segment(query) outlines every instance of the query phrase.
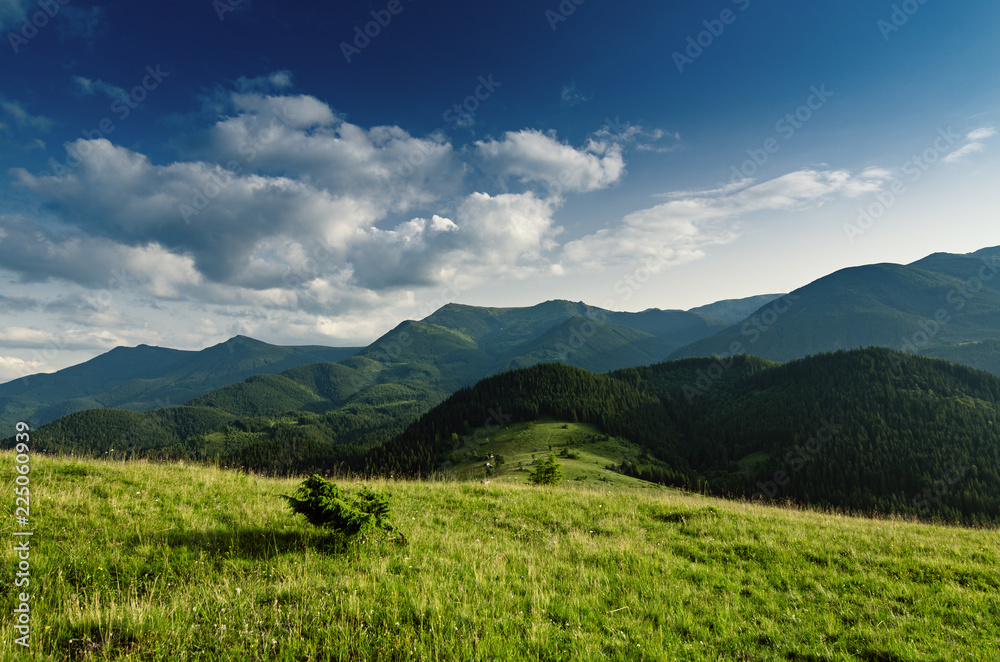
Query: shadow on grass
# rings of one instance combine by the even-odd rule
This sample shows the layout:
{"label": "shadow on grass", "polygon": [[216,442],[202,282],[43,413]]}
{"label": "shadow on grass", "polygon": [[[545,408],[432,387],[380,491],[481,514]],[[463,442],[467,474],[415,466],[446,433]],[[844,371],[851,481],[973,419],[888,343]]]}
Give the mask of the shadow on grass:
{"label": "shadow on grass", "polygon": [[162,544],[170,548],[185,548],[192,552],[204,552],[257,560],[268,559],[290,553],[300,553],[309,549],[332,555],[348,552],[352,545],[340,534],[329,532],[276,531],[258,527],[248,527],[186,531],[167,532],[161,536]]}

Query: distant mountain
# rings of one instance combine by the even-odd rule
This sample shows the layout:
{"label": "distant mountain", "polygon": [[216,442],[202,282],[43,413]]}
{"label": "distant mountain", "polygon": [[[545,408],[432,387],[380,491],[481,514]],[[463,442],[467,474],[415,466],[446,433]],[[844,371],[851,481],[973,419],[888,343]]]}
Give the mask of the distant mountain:
{"label": "distant mountain", "polygon": [[965,255],[935,254],[909,265],[881,264],[848,268],[819,279],[757,309],[745,319],[713,336],[695,341],[671,355],[676,358],[729,354],[732,349],[774,360],[785,361],[821,352],[872,346],[880,346],[934,356],[939,356],[999,374],[997,360],[988,354],[1000,335],[1000,247]]}
{"label": "distant mountain", "polygon": [[295,366],[323,361],[339,361],[357,352],[358,348],[335,348],[316,346],[287,347],[273,345],[238,335],[231,340],[200,351],[187,351],[142,345],[134,348],[118,347],[89,361],[54,373],[32,375],[0,385],[0,425],[9,430],[16,421],[25,421],[36,427],[73,412],[97,408],[115,408],[139,412],[181,404],[210,391],[257,374],[279,372]]}
{"label": "distant mountain", "polygon": [[690,309],[690,312],[699,313],[720,318],[731,324],[735,324],[743,320],[760,308],[783,296],[783,294],[766,294],[740,299],[725,300]]}
{"label": "distant mountain", "polygon": [[[649,310],[638,313],[613,312],[569,301],[550,301],[528,308],[489,308],[449,304],[421,321],[405,321],[368,347],[336,363],[327,362],[297,366],[280,372],[262,369],[246,377],[207,355],[185,364],[186,374],[176,364],[187,356],[170,349],[165,352],[174,362],[156,390],[140,391],[135,380],[114,387],[120,392],[129,387],[149,400],[152,394],[175,394],[190,381],[170,382],[170,376],[198,377],[203,387],[205,371],[217,376],[218,389],[200,389],[189,398],[172,397],[165,403],[187,402],[183,408],[200,425],[188,425],[188,434],[175,430],[176,422],[153,412],[139,419],[112,412],[88,411],[83,398],[60,404],[68,416],[35,432],[35,438],[49,451],[103,454],[116,447],[121,452],[160,456],[167,454],[200,459],[218,458],[225,463],[278,469],[295,457],[294,463],[346,460],[390,439],[453,391],[508,368],[555,360],[600,371],[658,362],[680,346],[727,326],[722,318],[682,311]],[[151,442],[139,444],[129,435],[118,434],[124,422],[158,429]],[[269,346],[245,338],[240,346],[259,355]],[[96,360],[98,367],[122,355],[130,350],[117,350]],[[100,426],[104,416],[108,419],[105,429],[116,433],[95,435],[88,431]],[[90,408],[103,406],[109,396],[90,397]],[[138,348],[141,356],[162,351],[155,348]],[[216,418],[203,417],[205,410],[218,413]]]}
{"label": "distant mountain", "polygon": [[599,375],[552,363],[500,374],[458,392],[415,422],[400,437],[366,455],[366,470],[425,475],[446,465],[454,449],[476,432],[489,411],[504,422],[521,423],[545,418],[594,424],[608,434],[628,439],[647,451],[619,468],[624,472],[646,479],[718,494],[783,499],[860,511],[937,516],[971,522],[1000,522],[1000,379],[984,372],[938,360],[904,355],[881,347],[814,356],[782,365],[746,355],[723,362],[716,359],[686,359]]}
{"label": "distant mountain", "polygon": [[439,388],[449,392],[512,366],[524,366],[553,360],[593,370],[605,370],[660,361],[681,346],[727,327],[725,320],[709,315],[676,310],[649,310],[637,313],[608,311],[581,303],[556,300],[525,308],[493,308],[448,304],[423,320],[404,322],[357,354],[393,367],[406,366],[407,373],[420,365]]}

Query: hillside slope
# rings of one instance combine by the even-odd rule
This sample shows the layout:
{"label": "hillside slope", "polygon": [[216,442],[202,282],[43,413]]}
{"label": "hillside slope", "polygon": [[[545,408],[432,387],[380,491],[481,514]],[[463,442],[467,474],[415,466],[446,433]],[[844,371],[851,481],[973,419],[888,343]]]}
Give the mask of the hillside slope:
{"label": "hillside slope", "polygon": [[876,348],[820,355],[781,365],[744,355],[727,362],[705,359],[689,359],[598,375],[554,363],[505,373],[458,392],[410,426],[399,438],[369,454],[369,468],[421,474],[440,468],[461,438],[469,436],[488,411],[503,412],[510,422],[526,422],[545,417],[590,423],[644,447],[657,462],[635,461],[621,469],[649,480],[722,494],[783,498],[856,510],[934,515],[968,521],[1000,521],[1000,382],[995,376],[945,362]]}
{"label": "hillside slope", "polygon": [[[277,480],[213,467],[139,462],[85,461],[32,455],[32,478],[44,505],[32,509],[33,530],[46,533],[31,559],[31,620],[30,654],[8,636],[0,639],[0,659],[106,659],[150,662],[280,660],[399,662],[404,660],[521,661],[557,660],[878,662],[995,662],[1000,602],[998,531],[941,526],[888,519],[862,519],[725,501],[653,486],[645,489],[572,481],[554,487],[458,482],[365,481],[375,492],[391,497],[391,519],[410,541],[405,547],[373,537],[351,545],[293,515],[280,495],[293,493],[302,478]],[[0,627],[14,633],[18,592],[9,589],[0,595]],[[10,486],[18,474],[12,452],[0,458],[0,480]],[[0,549],[0,563],[11,569],[20,561],[13,542]],[[354,495],[354,480],[337,481]]]}

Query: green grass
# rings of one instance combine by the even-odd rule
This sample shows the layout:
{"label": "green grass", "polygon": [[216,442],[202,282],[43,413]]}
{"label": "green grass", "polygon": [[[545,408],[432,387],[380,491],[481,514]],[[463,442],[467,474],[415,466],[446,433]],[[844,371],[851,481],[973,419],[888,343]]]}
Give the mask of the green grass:
{"label": "green grass", "polygon": [[[467,435],[467,439],[453,454],[458,461],[448,472],[450,477],[466,480],[487,479],[507,484],[518,483],[525,484],[534,467],[533,463],[544,461],[551,449],[561,464],[564,480],[593,483],[604,486],[662,489],[657,485],[607,469],[608,465],[619,465],[625,459],[635,460],[642,452],[641,447],[620,438],[608,437],[595,426],[583,423],[568,423],[546,420],[506,425],[489,435]],[[491,453],[502,455],[505,463],[487,475],[483,458]],[[577,458],[557,457],[563,448],[572,453]],[[470,455],[479,459],[469,459]]]}
{"label": "green grass", "polygon": [[1000,627],[1000,540],[995,531],[847,517],[710,499],[666,489],[612,489],[575,480],[551,489],[501,482],[373,482],[368,485],[392,495],[394,520],[410,541],[406,547],[374,539],[345,548],[293,515],[278,494],[290,494],[299,481],[268,479],[200,466],[99,462],[40,456],[31,458],[31,648],[25,652],[13,642],[13,511],[14,457],[6,452],[0,459],[8,537],[0,555],[8,571],[0,616],[0,659],[261,660],[742,660],[904,662],[996,659]]}

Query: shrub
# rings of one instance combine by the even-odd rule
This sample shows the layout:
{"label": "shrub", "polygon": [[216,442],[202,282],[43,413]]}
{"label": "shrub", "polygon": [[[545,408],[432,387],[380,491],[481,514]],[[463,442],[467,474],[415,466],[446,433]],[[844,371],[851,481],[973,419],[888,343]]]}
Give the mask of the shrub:
{"label": "shrub", "polygon": [[399,542],[406,543],[405,537],[389,521],[390,504],[388,496],[376,493],[364,486],[357,495],[350,497],[342,492],[337,485],[314,474],[300,484],[293,496],[279,495],[288,501],[293,511],[304,516],[313,525],[340,533],[347,538],[352,538],[381,529],[389,533],[397,533]]}
{"label": "shrub", "polygon": [[538,465],[535,470],[529,477],[528,482],[539,485],[552,485],[556,484],[562,480],[561,463],[557,462],[555,456],[550,452],[547,459]]}

